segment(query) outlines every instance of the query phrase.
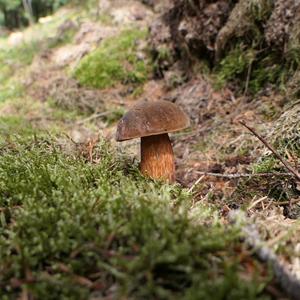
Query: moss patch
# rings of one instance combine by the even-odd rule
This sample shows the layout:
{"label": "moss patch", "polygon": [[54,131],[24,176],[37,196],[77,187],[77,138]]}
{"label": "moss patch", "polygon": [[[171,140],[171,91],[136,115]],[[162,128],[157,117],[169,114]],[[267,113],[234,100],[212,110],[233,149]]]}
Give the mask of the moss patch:
{"label": "moss patch", "polygon": [[24,70],[24,67],[29,65],[31,63],[34,56],[37,52],[38,46],[34,43],[30,44],[24,44],[21,46],[5,49],[0,49],[0,103],[6,100],[20,96],[22,94],[23,88],[19,81],[14,78],[14,74],[17,78]]}
{"label": "moss patch", "polygon": [[30,123],[21,117],[19,116],[9,116],[5,117],[0,117],[0,142],[3,142],[2,143],[7,139],[11,138],[13,136],[17,135],[21,135],[24,137],[32,135],[36,133],[37,131],[32,127]]}
{"label": "moss patch", "polygon": [[255,58],[255,52],[244,48],[241,44],[235,48],[231,50],[228,54],[220,63],[220,65],[217,70],[217,82],[219,86],[223,85],[227,82],[235,79],[240,77],[242,80],[246,80],[247,70],[253,62]]}
{"label": "moss patch", "polygon": [[0,152],[0,297],[17,298],[24,289],[36,298],[43,299],[85,299],[98,295],[108,295],[114,298],[150,299],[266,299],[261,294],[266,278],[262,279],[256,271],[250,274],[252,280],[244,280],[239,275],[243,269],[239,254],[241,250],[238,228],[225,227],[219,223],[205,207],[200,206],[189,215],[190,196],[180,188],[144,180],[134,166],[125,159],[115,155],[113,149],[102,141],[94,150],[93,157],[98,164],[94,164],[83,154],[66,154],[61,151],[61,146],[48,138],[24,142],[16,140],[1,147]]}
{"label": "moss patch", "polygon": [[145,31],[135,30],[127,30],[122,32],[119,36],[111,38],[103,42],[103,43],[99,48],[83,59],[74,74],[81,84],[89,87],[100,88],[110,87],[119,82],[124,83],[132,83],[137,84],[142,83],[147,79],[149,71],[149,64],[143,59],[138,58],[136,50],[137,52],[138,43],[146,38],[147,34]]}
{"label": "moss patch", "polygon": [[33,41],[29,43],[24,43],[18,46],[12,47],[8,46],[7,44],[5,48],[0,48],[0,103],[10,99],[16,98],[21,96],[23,91],[23,87],[19,79],[24,75],[26,67],[30,65],[35,55],[41,51],[41,47],[40,43],[36,41]]}
{"label": "moss patch", "polygon": [[256,94],[268,85],[272,85],[279,89],[284,87],[289,77],[294,72],[291,72],[291,66],[282,56],[279,52],[267,50],[269,51],[256,49],[243,44],[236,44],[227,54],[216,68],[216,79],[217,87],[223,86],[227,83],[232,82],[239,86],[238,91],[246,91],[252,94]]}

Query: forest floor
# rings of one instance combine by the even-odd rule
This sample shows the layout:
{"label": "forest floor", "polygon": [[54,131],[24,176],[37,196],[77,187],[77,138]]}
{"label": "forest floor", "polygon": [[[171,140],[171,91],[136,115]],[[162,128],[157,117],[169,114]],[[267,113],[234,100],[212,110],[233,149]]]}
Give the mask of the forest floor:
{"label": "forest floor", "polygon": [[[259,260],[255,253],[244,241],[243,229],[247,223],[255,223],[262,239],[295,278],[300,279],[299,217],[300,209],[299,186],[294,186],[286,171],[257,138],[238,122],[243,121],[268,139],[276,121],[283,111],[284,99],[280,94],[262,94],[253,99],[246,94],[238,97],[229,87],[217,88],[214,76],[204,71],[186,82],[174,82],[175,78],[155,79],[152,75],[153,64],[149,52],[147,29],[158,13],[139,1],[105,1],[98,13],[88,8],[66,7],[24,31],[0,38],[0,296],[4,299],[289,299],[274,276],[271,266]],[[173,101],[182,107],[191,117],[192,128],[171,135],[177,166],[177,184],[169,185],[143,178],[138,171],[139,140],[116,144],[114,137],[117,122],[127,109],[139,100],[153,101],[157,99]],[[236,209],[248,216],[245,222],[232,222],[229,218]],[[287,153],[290,163],[297,165],[299,158]],[[284,175],[269,175],[275,171]]]}

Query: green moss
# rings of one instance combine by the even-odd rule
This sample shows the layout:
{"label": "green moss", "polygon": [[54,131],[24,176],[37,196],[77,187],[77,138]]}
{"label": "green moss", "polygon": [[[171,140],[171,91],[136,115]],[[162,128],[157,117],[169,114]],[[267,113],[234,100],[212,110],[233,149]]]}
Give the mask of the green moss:
{"label": "green moss", "polygon": [[253,172],[256,173],[268,173],[274,171],[274,168],[278,165],[278,161],[275,158],[271,157],[266,157],[261,160],[261,161],[257,163],[252,165]]}
{"label": "green moss", "polygon": [[96,50],[82,60],[74,74],[81,84],[89,87],[100,88],[104,88],[112,86],[118,82],[139,84],[144,82],[147,78],[149,73],[149,66],[145,60],[139,59],[136,52],[137,50],[138,41],[145,39],[147,34],[145,31],[135,30],[126,30],[120,33],[119,36],[108,39],[101,44]]}
{"label": "green moss", "polygon": [[0,103],[10,99],[16,98],[21,96],[23,91],[23,87],[18,78],[23,74],[25,67],[31,64],[34,57],[40,50],[40,46],[36,41],[31,43],[25,43],[19,46],[13,47],[0,48]]}
{"label": "green moss", "polygon": [[228,54],[220,63],[217,69],[217,86],[223,86],[227,82],[233,80],[242,76],[242,79],[246,80],[247,71],[252,64],[255,58],[255,54],[254,50],[250,49],[245,49],[243,45],[239,45],[231,50]]}
{"label": "green moss", "polygon": [[6,139],[16,135],[19,135],[24,137],[27,136],[31,136],[37,132],[31,125],[28,121],[19,116],[10,116],[6,117],[0,117],[0,143],[3,143]]}
{"label": "green moss", "polygon": [[18,46],[10,47],[8,45],[8,47],[4,49],[0,49],[0,60],[1,66],[4,66],[17,67],[19,68],[25,66],[30,65],[32,61],[34,56],[41,50],[40,45],[38,41],[31,41],[33,42],[24,43]]}
{"label": "green moss", "polygon": [[268,51],[257,50],[254,48],[243,44],[239,44],[230,51],[228,53],[216,69],[216,79],[217,87],[221,87],[230,82],[233,82],[240,86],[240,91],[245,91],[247,86],[247,91],[252,94],[256,94],[263,88],[268,85],[275,85],[279,89],[283,89],[291,73],[291,65],[282,56],[282,54],[277,51]]}
{"label": "green moss", "polygon": [[136,87],[133,92],[132,95],[132,97],[138,99],[144,92],[144,86],[140,85],[141,86]]}
{"label": "green moss", "polygon": [[8,79],[7,81],[0,86],[0,103],[6,101],[20,97],[24,91],[24,89],[23,87],[17,80],[13,79]]}
{"label": "green moss", "polygon": [[[147,299],[266,299],[261,294],[266,278],[256,277],[255,271],[251,276],[251,280],[245,280],[240,277],[241,267],[237,252],[240,247],[238,228],[226,227],[212,218],[205,207],[197,206],[198,214],[194,208],[192,216],[188,211],[191,201],[189,194],[175,186],[164,185],[143,179],[136,168],[126,158],[116,156],[112,148],[102,141],[92,153],[97,160],[97,164],[91,163],[85,155],[63,153],[60,146],[49,138],[30,141],[15,140],[0,148],[0,293],[1,298],[17,299],[24,288],[36,299],[87,299],[99,294],[109,295],[114,298]],[[30,270],[31,283],[26,280]]]}
{"label": "green moss", "polygon": [[249,3],[248,4],[250,9],[250,12],[252,17],[256,22],[260,22],[268,20],[272,12],[273,7],[274,9],[274,4],[272,0],[253,0],[249,1],[244,1]]}
{"label": "green moss", "polygon": [[154,50],[152,54],[153,62],[153,69],[154,73],[160,76],[162,76],[163,71],[167,69],[174,63],[174,56],[170,49],[171,48],[166,45],[162,44]]}
{"label": "green moss", "polygon": [[282,58],[278,57],[276,53],[263,53],[262,57],[258,57],[253,66],[253,70],[251,74],[249,85],[249,89],[255,94],[260,91],[262,87],[263,87],[267,84],[273,84],[277,83],[279,85],[284,82],[285,72],[285,67]]}
{"label": "green moss", "polygon": [[172,61],[172,55],[170,50],[167,46],[164,45],[160,46],[157,50],[157,60],[162,61]]}

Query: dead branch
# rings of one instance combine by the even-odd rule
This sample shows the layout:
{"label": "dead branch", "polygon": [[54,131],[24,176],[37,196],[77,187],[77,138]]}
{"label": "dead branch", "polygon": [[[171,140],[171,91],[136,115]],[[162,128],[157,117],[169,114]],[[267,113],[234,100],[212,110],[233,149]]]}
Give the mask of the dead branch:
{"label": "dead branch", "polygon": [[205,172],[197,171],[196,173],[200,175],[211,176],[216,177],[220,177],[224,178],[233,179],[245,177],[249,178],[254,177],[264,177],[281,176],[293,176],[293,174],[289,173],[282,173],[278,172],[270,173],[255,173],[251,174],[245,173],[227,174],[217,173]]}
{"label": "dead branch", "polygon": [[271,145],[261,136],[251,127],[248,126],[245,122],[241,121],[240,120],[240,124],[247,128],[250,132],[260,140],[276,157],[280,160],[287,170],[291,172],[295,177],[298,180],[296,181],[300,181],[300,175],[297,170],[296,170],[276,151],[272,145]]}
{"label": "dead branch", "polygon": [[300,300],[300,282],[288,269],[279,259],[277,255],[268,247],[264,241],[262,241],[258,230],[255,224],[249,224],[245,215],[245,213],[239,210],[230,211],[229,216],[230,221],[231,221],[242,226],[242,230],[246,244],[253,249],[260,260],[269,264],[273,269],[276,277],[279,283],[287,295],[293,299]]}
{"label": "dead branch", "polygon": [[280,206],[284,205],[288,205],[293,204],[300,202],[300,199],[292,199],[288,201],[283,201],[279,202],[277,201],[273,201],[273,203]]}
{"label": "dead branch", "polygon": [[89,117],[77,122],[76,124],[79,125],[81,125],[85,123],[86,122],[102,117],[106,116],[112,113],[112,111],[106,111],[104,112],[96,113],[90,116]]}
{"label": "dead branch", "polygon": [[197,179],[197,180],[191,187],[188,191],[190,194],[192,192],[195,186],[197,186],[197,184],[199,184],[205,176],[206,175],[202,175],[201,177]]}

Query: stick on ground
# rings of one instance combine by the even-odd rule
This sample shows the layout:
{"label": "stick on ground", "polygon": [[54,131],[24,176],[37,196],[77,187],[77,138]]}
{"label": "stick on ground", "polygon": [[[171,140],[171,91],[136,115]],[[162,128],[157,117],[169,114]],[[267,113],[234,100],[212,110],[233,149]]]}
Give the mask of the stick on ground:
{"label": "stick on ground", "polygon": [[276,157],[280,160],[287,170],[291,172],[300,183],[300,175],[297,170],[292,167],[289,163],[289,162],[284,159],[274,148],[272,145],[271,145],[261,136],[252,128],[242,121],[240,121],[240,124],[247,128],[250,132],[260,140]]}
{"label": "stick on ground", "polygon": [[295,300],[300,300],[300,283],[299,278],[293,275],[286,265],[282,262],[272,249],[268,247],[266,243],[262,240],[258,229],[255,224],[250,224],[244,212],[240,210],[236,210],[234,211],[230,211],[229,220],[236,224],[240,224],[242,227],[241,229],[244,235],[245,241],[255,252],[260,260],[268,263],[272,268],[277,279],[283,290],[284,290],[288,297]]}
{"label": "stick on ground", "polygon": [[197,171],[196,173],[200,175],[210,176],[217,177],[232,179],[240,178],[244,177],[248,178],[255,177],[263,177],[282,176],[294,176],[294,174],[288,173],[275,172],[271,173],[238,173],[232,174],[216,173],[201,171]]}

